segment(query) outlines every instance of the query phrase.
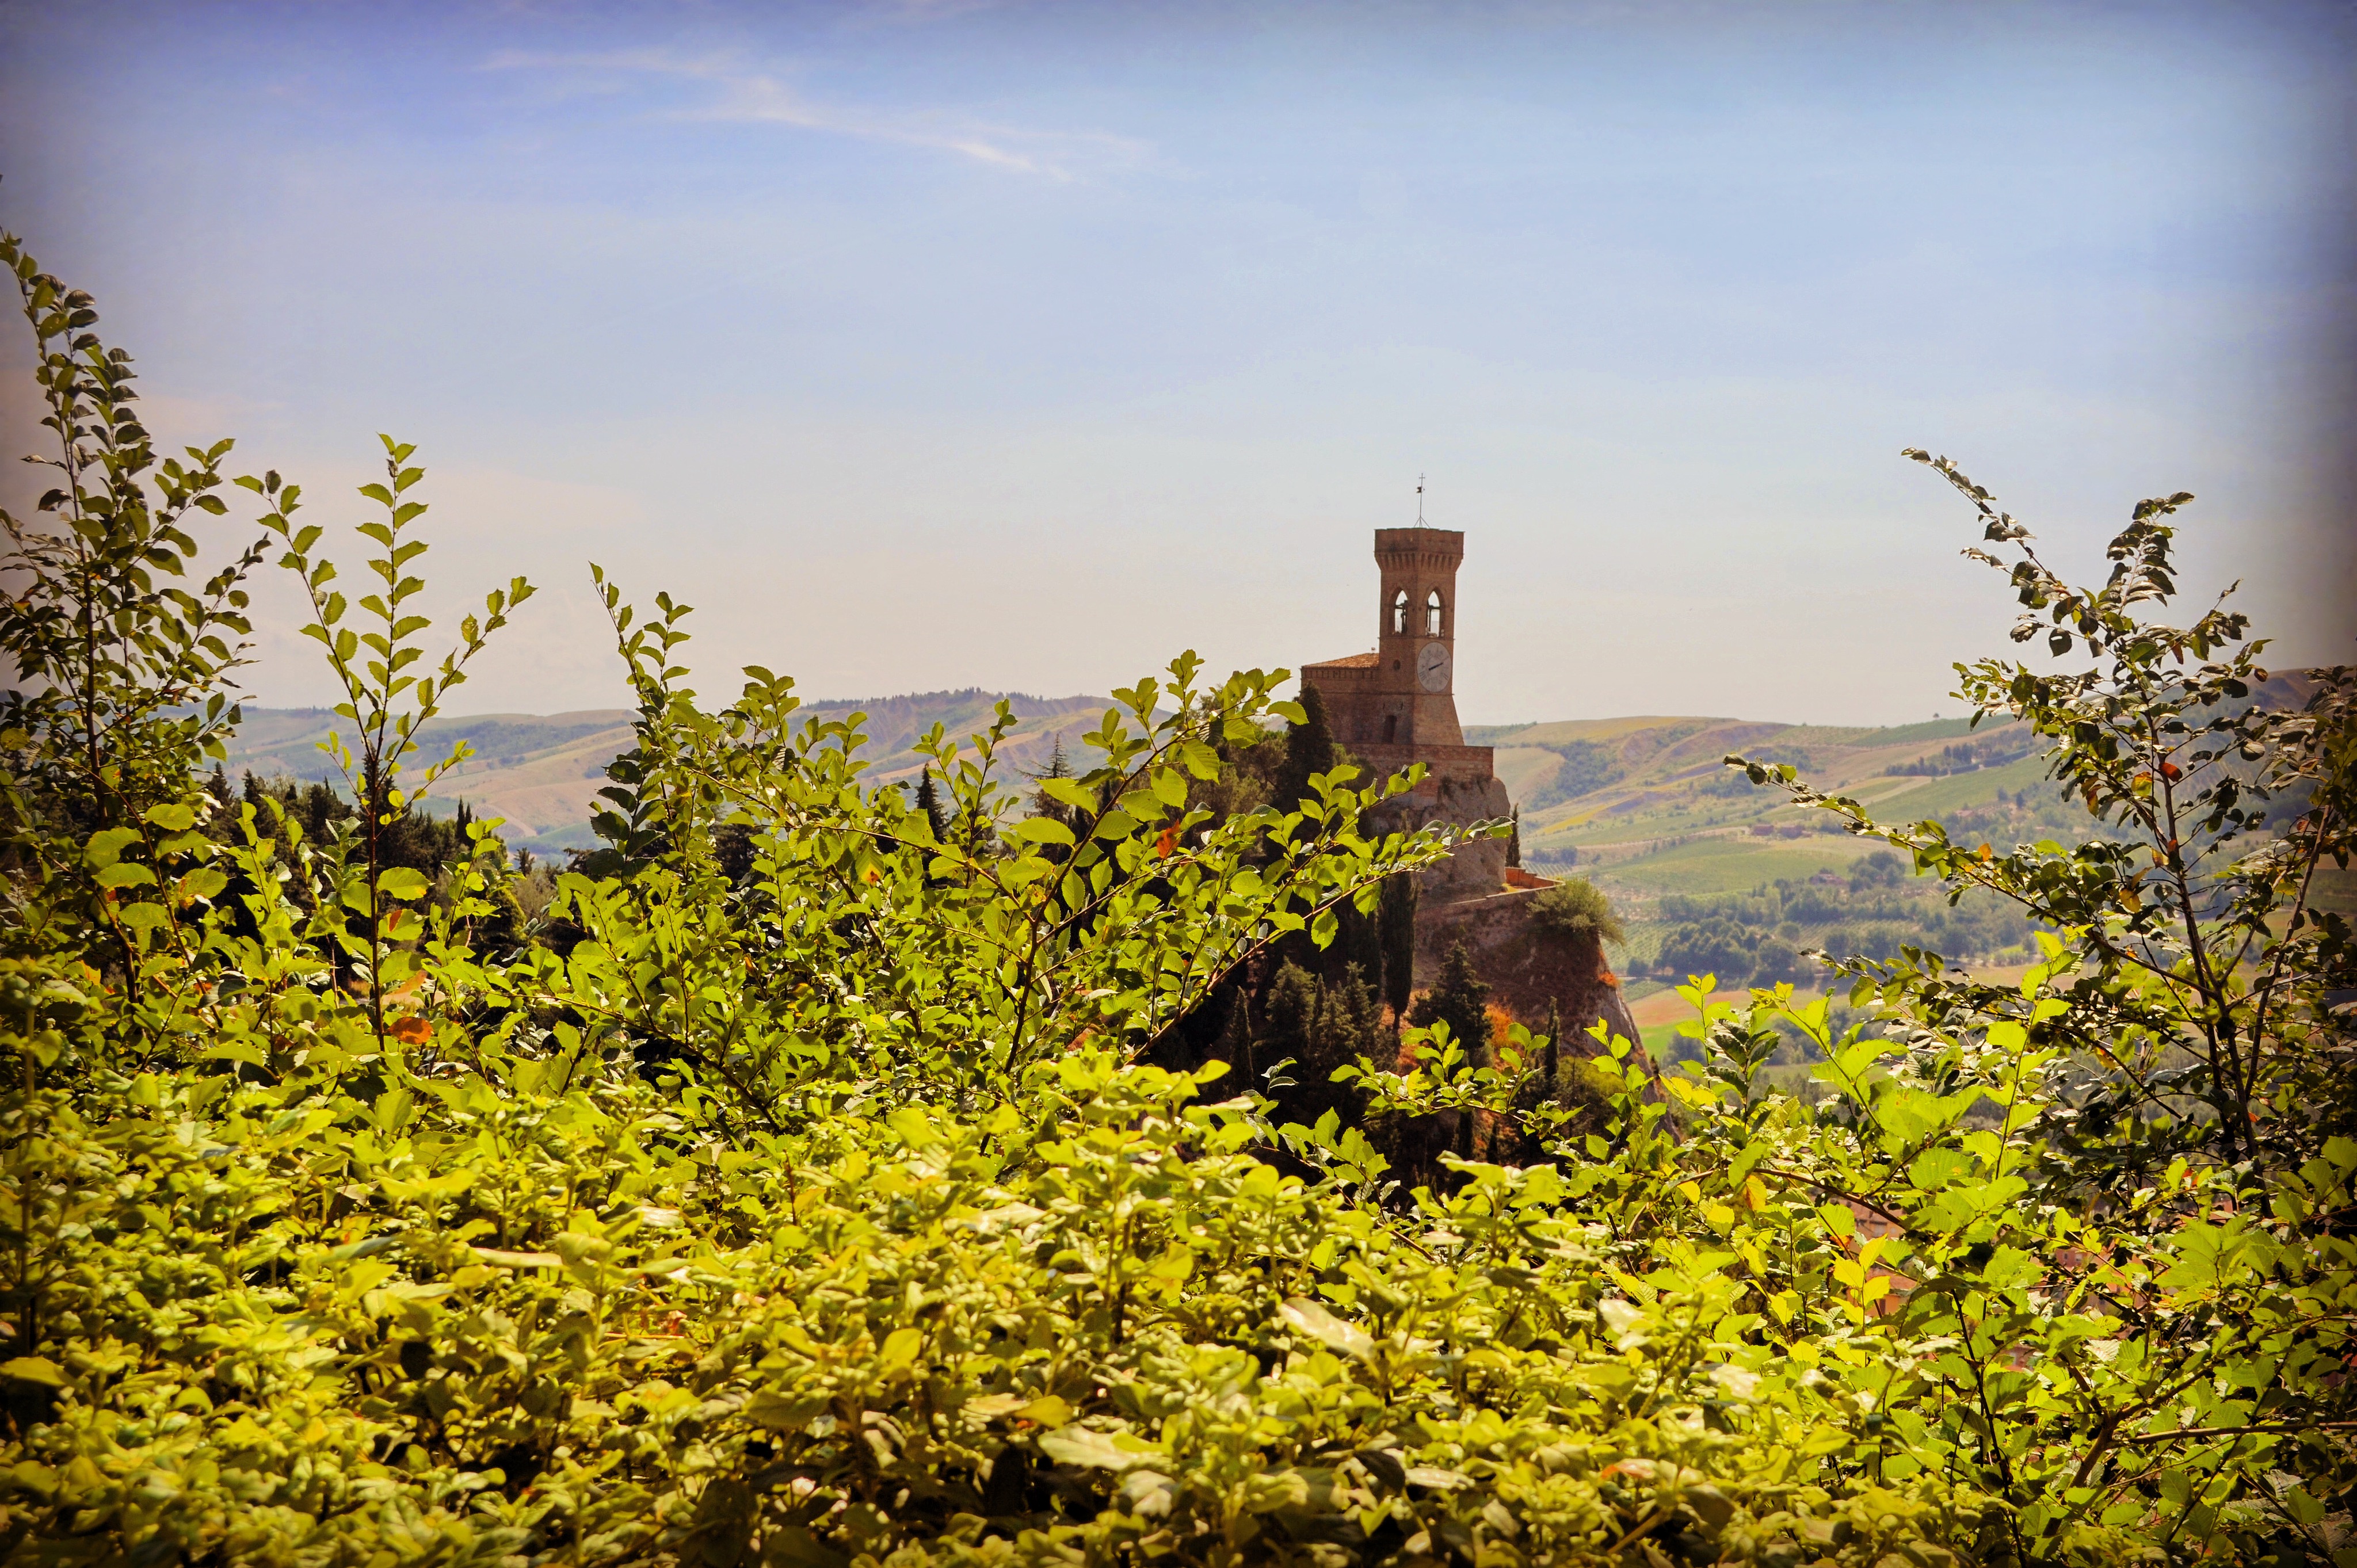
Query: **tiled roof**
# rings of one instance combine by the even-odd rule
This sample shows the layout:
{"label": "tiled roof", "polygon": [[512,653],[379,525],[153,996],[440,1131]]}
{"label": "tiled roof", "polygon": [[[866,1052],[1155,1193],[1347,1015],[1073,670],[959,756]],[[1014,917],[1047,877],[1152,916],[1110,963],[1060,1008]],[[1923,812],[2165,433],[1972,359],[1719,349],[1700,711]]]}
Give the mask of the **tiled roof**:
{"label": "tiled roof", "polygon": [[1337,659],[1315,662],[1306,665],[1304,669],[1375,668],[1380,662],[1379,653],[1370,650]]}

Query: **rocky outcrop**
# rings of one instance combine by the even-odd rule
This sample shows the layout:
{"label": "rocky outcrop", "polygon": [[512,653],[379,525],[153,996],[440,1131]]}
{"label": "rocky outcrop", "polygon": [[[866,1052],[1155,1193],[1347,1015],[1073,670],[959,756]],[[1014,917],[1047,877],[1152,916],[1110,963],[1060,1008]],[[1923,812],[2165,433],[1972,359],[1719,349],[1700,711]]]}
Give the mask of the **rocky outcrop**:
{"label": "rocky outcrop", "polygon": [[[1462,827],[1507,820],[1512,808],[1505,785],[1488,771],[1488,750],[1482,747],[1479,770],[1469,767],[1458,771],[1427,763],[1427,776],[1418,787],[1370,814],[1370,826],[1378,832],[1409,832],[1437,822]],[[1500,889],[1505,882],[1507,843],[1503,838],[1487,838],[1465,842],[1447,858],[1418,874],[1419,895],[1427,903],[1476,897]]]}
{"label": "rocky outcrop", "polygon": [[1566,1047],[1594,1052],[1586,1030],[1600,1018],[1613,1033],[1634,1041],[1641,1038],[1597,937],[1567,938],[1540,930],[1532,918],[1532,903],[1544,888],[1506,890],[1445,902],[1427,897],[1418,909],[1415,976],[1419,988],[1430,985],[1452,943],[1464,940],[1483,980],[1492,987],[1491,1000],[1534,1031],[1544,1026],[1551,1004],[1561,1007]]}

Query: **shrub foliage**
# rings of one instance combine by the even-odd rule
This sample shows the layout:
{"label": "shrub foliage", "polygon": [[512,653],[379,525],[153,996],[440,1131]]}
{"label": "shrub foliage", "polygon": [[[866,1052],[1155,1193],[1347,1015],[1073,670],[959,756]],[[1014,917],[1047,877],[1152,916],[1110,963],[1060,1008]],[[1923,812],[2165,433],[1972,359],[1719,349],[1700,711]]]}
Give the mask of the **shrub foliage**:
{"label": "shrub foliage", "polygon": [[[2222,607],[2179,629],[2138,618],[2171,596],[2169,499],[2139,506],[2101,589],[2068,587],[1972,484],[2035,634],[2098,660],[2083,676],[1990,661],[1963,671],[1967,695],[2046,738],[2053,779],[2113,830],[2078,847],[1954,843],[1935,822],[1890,827],[1766,764],[1749,767],[1945,882],[2012,899],[2055,932],[2025,978],[1988,984],[1916,950],[1846,970],[1869,1035],[1777,987],[1727,1001],[1694,983],[1698,1060],[1664,1072],[1628,1040],[1586,1041],[1601,1112],[1523,1092],[1549,1045],[1517,1028],[1492,1050],[1439,1021],[1330,1074],[1343,1102],[1303,1127],[1223,1064],[1174,1073],[1149,1055],[1241,969],[1378,908],[1447,839],[1364,834],[1369,807],[1406,784],[1314,768],[1283,803],[1191,804],[1275,716],[1315,729],[1263,671],[1209,683],[1191,657],[1116,695],[1083,777],[1006,780],[991,732],[929,740],[924,801],[861,780],[859,723],[798,721],[791,681],[756,668],[724,704],[688,687],[683,605],[640,613],[598,577],[640,712],[589,856],[526,924],[492,823],[434,881],[387,847],[431,780],[409,738],[530,588],[510,584],[430,662],[414,596],[422,469],[392,440],[353,601],[287,483],[244,484],[343,683],[348,816],[209,792],[199,770],[230,725],[251,543],[194,588],[199,519],[221,519],[226,443],[157,466],[93,310],[9,242],[65,478],[14,542],[0,644],[25,678],[5,710],[6,1091],[0,1095],[0,1545],[23,1563],[1313,1563],[2357,1562],[2350,1551],[2352,1121],[2347,925],[2310,907],[2315,873],[2350,851],[2351,681],[2329,671],[2303,713],[2249,708],[2259,647]],[[1447,1158],[1448,1180],[1403,1194],[1361,1126],[1372,1115],[1483,1115],[1523,1165]],[[1827,1094],[1811,1104],[1766,1080],[1781,1026],[1812,1035]]]}

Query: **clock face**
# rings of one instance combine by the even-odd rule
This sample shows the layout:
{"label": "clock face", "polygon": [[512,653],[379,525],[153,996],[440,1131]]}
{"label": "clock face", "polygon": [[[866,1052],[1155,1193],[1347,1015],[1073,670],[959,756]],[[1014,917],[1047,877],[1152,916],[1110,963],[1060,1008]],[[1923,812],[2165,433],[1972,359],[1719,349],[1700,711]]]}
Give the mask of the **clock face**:
{"label": "clock face", "polygon": [[1422,689],[1430,693],[1437,693],[1447,690],[1450,673],[1450,655],[1447,645],[1437,642],[1427,643],[1421,650],[1416,660],[1417,679]]}

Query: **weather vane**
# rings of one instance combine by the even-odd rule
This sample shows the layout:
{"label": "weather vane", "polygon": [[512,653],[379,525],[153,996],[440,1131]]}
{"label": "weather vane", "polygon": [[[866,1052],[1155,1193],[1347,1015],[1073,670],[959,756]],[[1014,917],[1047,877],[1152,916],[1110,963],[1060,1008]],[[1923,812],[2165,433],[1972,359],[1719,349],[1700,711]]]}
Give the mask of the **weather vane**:
{"label": "weather vane", "polygon": [[1418,509],[1417,524],[1420,528],[1425,523],[1423,503],[1426,476],[1420,471],[1416,486],[1416,493]]}

